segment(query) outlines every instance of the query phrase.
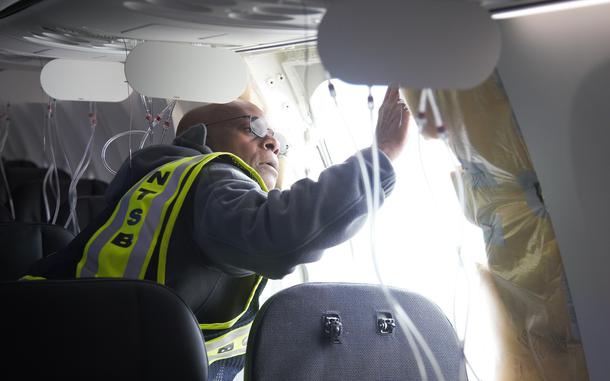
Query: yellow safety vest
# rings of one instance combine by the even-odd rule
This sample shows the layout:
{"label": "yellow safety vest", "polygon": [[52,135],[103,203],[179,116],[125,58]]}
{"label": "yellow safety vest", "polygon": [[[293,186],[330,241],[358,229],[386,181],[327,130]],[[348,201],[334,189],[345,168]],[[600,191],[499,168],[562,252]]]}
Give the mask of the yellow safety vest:
{"label": "yellow safety vest", "polygon": [[[76,278],[105,277],[144,279],[152,257],[157,256],[157,283],[165,284],[165,274],[169,242],[178,216],[189,189],[204,166],[218,158],[230,159],[235,165],[245,170],[267,192],[266,186],[258,173],[238,157],[230,153],[214,153],[180,159],[166,164],[147,174],[126,193],[117,204],[112,215],[101,228],[94,233],[85,246],[83,255],[76,268]],[[228,330],[228,332],[205,342],[209,364],[222,359],[245,354],[248,335],[252,322],[232,329],[240,319],[249,309],[252,302],[262,289],[266,280],[259,276],[244,308],[239,315],[227,322],[199,324],[203,331],[217,331]]]}

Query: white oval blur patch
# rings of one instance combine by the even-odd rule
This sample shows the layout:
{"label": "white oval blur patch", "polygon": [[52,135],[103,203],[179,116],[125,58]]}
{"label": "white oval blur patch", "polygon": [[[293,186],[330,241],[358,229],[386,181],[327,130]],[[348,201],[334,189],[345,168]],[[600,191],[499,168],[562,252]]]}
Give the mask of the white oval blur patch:
{"label": "white oval blur patch", "polygon": [[471,88],[486,80],[495,68],[499,58],[501,43],[499,28],[488,12],[473,2],[450,0],[379,0],[375,1],[359,0],[336,0],[328,9],[318,29],[318,48],[323,64],[332,76],[353,84],[384,85],[395,83],[412,88],[463,89]]}
{"label": "white oval blur patch", "polygon": [[131,94],[132,90],[126,81],[123,64],[116,62],[103,62],[61,59],[56,59],[47,63],[43,68],[40,74],[40,82],[44,90],[49,96],[58,100],[105,102],[120,102],[124,100]]}
{"label": "white oval blur patch", "polygon": [[130,85],[139,93],[150,97],[200,102],[225,103],[235,100],[245,91],[248,80],[248,71],[244,60],[235,52],[218,48],[200,47],[176,43],[147,42],[135,47],[127,57],[125,65],[125,74]]}

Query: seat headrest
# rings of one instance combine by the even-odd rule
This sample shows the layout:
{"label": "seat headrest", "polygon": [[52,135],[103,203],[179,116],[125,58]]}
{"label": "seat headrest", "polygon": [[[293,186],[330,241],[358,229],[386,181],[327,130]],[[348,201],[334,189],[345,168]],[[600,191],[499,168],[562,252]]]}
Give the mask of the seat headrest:
{"label": "seat headrest", "polygon": [[[266,301],[255,318],[248,340],[244,378],[253,381],[278,380],[289,381],[306,380],[420,380],[418,364],[404,329],[410,327],[400,314],[405,311],[433,354],[446,380],[466,380],[463,354],[458,338],[451,324],[439,307],[421,295],[394,288],[388,289],[396,303],[387,299],[383,289],[378,285],[339,283],[305,283],[280,291]],[[426,370],[430,378],[436,380],[432,366],[427,356],[423,355]]]}
{"label": "seat headrest", "polygon": [[153,282],[121,279],[78,279],[80,280],[0,282],[0,297],[4,309],[0,317],[0,335],[3,348],[3,373],[8,374],[19,374],[30,379],[126,380],[207,380],[207,360],[204,342],[197,322],[192,312],[178,296],[168,288]]}
{"label": "seat headrest", "polygon": [[[77,200],[76,211],[80,230],[85,229],[88,224],[107,207],[105,196],[100,195],[94,196],[88,195],[86,196],[79,196]],[[70,206],[67,199],[61,206],[58,221],[63,222],[67,221],[70,216]],[[67,227],[72,229],[72,223]]]}
{"label": "seat headrest", "polygon": [[[45,209],[44,198],[42,191],[42,180],[35,180],[23,183],[18,187],[12,190],[13,199],[15,204],[16,220],[23,222],[47,222]],[[51,217],[54,214],[56,205],[56,198],[53,193],[52,185],[48,185],[46,189],[47,199],[49,206],[49,210]],[[60,190],[60,204],[68,200],[69,180],[60,180],[59,184]],[[66,222],[58,220],[58,223]]]}
{"label": "seat headrest", "polygon": [[8,167],[15,168],[36,168],[37,164],[29,160],[23,159],[15,159],[13,160],[8,160],[4,161],[4,166],[8,168]]}
{"label": "seat headrest", "polygon": [[93,179],[81,179],[77,184],[77,190],[78,196],[103,196],[108,186],[108,183],[101,180]]}

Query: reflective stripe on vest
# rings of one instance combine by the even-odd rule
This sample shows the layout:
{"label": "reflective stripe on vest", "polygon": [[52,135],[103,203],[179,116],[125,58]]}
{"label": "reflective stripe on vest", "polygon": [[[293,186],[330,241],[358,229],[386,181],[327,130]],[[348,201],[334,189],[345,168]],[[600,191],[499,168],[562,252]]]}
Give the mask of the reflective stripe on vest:
{"label": "reflective stripe on vest", "polygon": [[167,253],[170,238],[183,202],[192,184],[203,167],[220,156],[229,157],[235,165],[245,170],[257,181],[263,190],[267,191],[265,184],[257,173],[237,156],[229,153],[214,153],[212,154],[189,157],[168,163],[152,171],[136,184],[122,197],[108,221],[90,238],[85,247],[83,255],[77,266],[76,277],[119,277],[137,279],[144,279],[151,258],[156,249],[159,253],[159,261],[157,265],[157,282],[165,285],[165,269]]}
{"label": "reflective stripe on vest", "polygon": [[262,277],[257,275],[257,280],[242,312],[232,319],[226,322],[220,323],[209,323],[199,324],[200,329],[206,332],[228,330],[228,332],[216,338],[205,341],[209,365],[216,361],[240,355],[246,354],[246,346],[250,329],[252,325],[252,321],[245,325],[232,330],[233,326],[238,323],[243,316],[250,308],[252,303],[257,295],[259,295],[267,280]]}
{"label": "reflective stripe on vest", "polygon": [[208,360],[208,365],[210,365],[214,362],[220,360],[240,355],[245,355],[246,353],[249,332],[253,323],[251,322],[246,325],[235,329],[222,336],[209,341],[205,343]]}
{"label": "reflective stripe on vest", "polygon": [[83,257],[77,267],[76,277],[122,277],[143,280],[148,262],[159,238],[159,232],[162,226],[161,222],[167,211],[168,207],[178,194],[180,182],[191,167],[202,161],[203,156],[196,156],[183,159],[166,164],[148,174],[127,192],[121,199],[116,207],[112,216],[91,238],[85,246]]}

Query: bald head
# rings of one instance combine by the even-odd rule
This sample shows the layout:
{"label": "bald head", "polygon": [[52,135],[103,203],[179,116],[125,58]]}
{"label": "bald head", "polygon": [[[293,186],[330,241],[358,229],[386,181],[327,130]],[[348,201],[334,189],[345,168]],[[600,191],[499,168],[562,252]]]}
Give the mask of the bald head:
{"label": "bald head", "polygon": [[257,111],[257,115],[262,113],[262,111],[252,103],[242,100],[236,100],[232,102],[224,104],[209,104],[192,109],[183,116],[177,127],[176,136],[180,135],[190,127],[200,123],[209,124],[243,115],[250,115],[253,108]]}

